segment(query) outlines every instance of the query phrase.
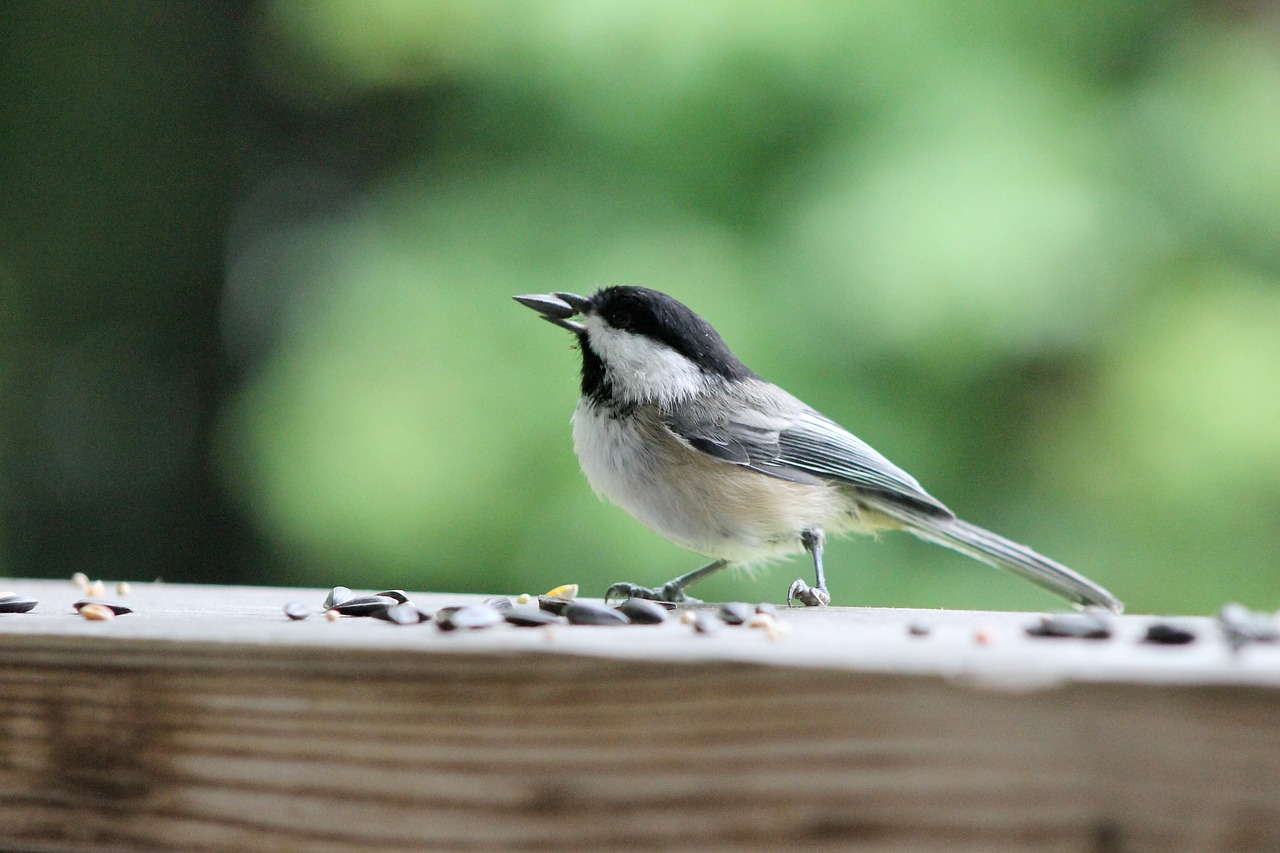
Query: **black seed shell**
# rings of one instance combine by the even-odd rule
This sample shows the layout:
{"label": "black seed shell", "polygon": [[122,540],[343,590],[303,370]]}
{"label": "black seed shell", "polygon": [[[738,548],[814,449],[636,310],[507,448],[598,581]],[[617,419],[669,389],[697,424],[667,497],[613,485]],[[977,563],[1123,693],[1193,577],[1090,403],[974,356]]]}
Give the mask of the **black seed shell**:
{"label": "black seed shell", "polygon": [[376,612],[394,604],[400,603],[393,598],[382,595],[375,595],[371,596],[363,596],[351,598],[339,604],[333,605],[333,609],[346,616],[363,617],[371,616]]}
{"label": "black seed shell", "polygon": [[1072,613],[1040,617],[1042,621],[1026,628],[1026,633],[1031,636],[1061,638],[1106,639],[1111,637],[1112,633],[1109,621],[1100,615],[1092,613]]}
{"label": "black seed shell", "polygon": [[565,609],[575,600],[555,596],[539,595],[538,600],[540,609],[558,615],[563,614]]}
{"label": "black seed shell", "polygon": [[524,607],[503,611],[503,616],[508,623],[518,627],[538,627],[561,623],[562,619],[554,614],[543,610]]}
{"label": "black seed shell", "polygon": [[372,617],[402,625],[410,625],[428,621],[432,618],[431,614],[425,613],[417,608],[412,602],[406,601],[389,605],[382,609],[373,613]]}
{"label": "black seed shell", "polygon": [[355,597],[354,591],[344,586],[335,586],[330,591],[326,597],[322,606],[324,610],[333,609],[338,605]]}
{"label": "black seed shell", "polygon": [[629,624],[629,618],[614,608],[587,602],[576,601],[570,603],[564,610],[564,615],[571,624],[580,625],[612,626]]}
{"label": "black seed shell", "polygon": [[1146,643],[1166,645],[1183,645],[1195,642],[1197,638],[1195,632],[1188,628],[1174,623],[1158,622],[1149,625],[1142,641]]}
{"label": "black seed shell", "polygon": [[311,615],[311,608],[303,602],[297,601],[292,601],[285,604],[283,608],[283,612],[289,619],[297,621],[303,620],[307,618]]}
{"label": "black seed shell", "polygon": [[100,605],[111,609],[115,615],[129,614],[133,612],[132,608],[120,604],[93,599],[82,599],[75,602],[72,606],[77,612],[87,605]]}
{"label": "black seed shell", "polygon": [[23,613],[28,612],[37,606],[38,600],[18,595],[0,597],[0,613]]}
{"label": "black seed shell", "polygon": [[741,625],[747,622],[756,612],[754,606],[741,602],[726,602],[721,605],[719,612],[720,619],[727,624],[734,625]]}
{"label": "black seed shell", "polygon": [[456,608],[447,608],[437,613],[436,619],[438,627],[442,630],[449,631],[464,629],[472,630],[488,628],[503,622],[503,614],[494,608],[482,605],[476,605]]}
{"label": "black seed shell", "polygon": [[668,610],[655,602],[639,598],[627,598],[615,609],[623,614],[634,624],[660,624],[668,620]]}

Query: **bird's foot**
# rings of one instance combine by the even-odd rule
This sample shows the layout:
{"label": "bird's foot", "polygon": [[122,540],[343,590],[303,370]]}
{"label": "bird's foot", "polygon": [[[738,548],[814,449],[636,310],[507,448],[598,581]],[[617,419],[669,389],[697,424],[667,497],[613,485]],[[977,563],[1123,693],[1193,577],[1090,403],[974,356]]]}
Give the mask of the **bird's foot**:
{"label": "bird's foot", "polygon": [[811,587],[801,579],[796,579],[788,590],[787,599],[788,606],[792,606],[793,599],[806,606],[827,606],[830,602],[830,595],[825,587]]}
{"label": "bird's foot", "polygon": [[606,592],[604,598],[606,602],[614,598],[624,599],[629,598],[638,598],[673,603],[701,603],[702,600],[685,595],[684,586],[672,581],[658,587],[644,587],[631,583],[621,582],[611,585]]}

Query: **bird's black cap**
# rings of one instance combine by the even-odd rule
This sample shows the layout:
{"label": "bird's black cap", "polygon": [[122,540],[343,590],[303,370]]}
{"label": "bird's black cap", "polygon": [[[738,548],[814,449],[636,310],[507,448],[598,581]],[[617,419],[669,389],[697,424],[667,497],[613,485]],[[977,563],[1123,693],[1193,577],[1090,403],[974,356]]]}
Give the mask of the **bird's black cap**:
{"label": "bird's black cap", "polygon": [[748,378],[755,376],[732,352],[715,329],[706,321],[678,300],[656,290],[631,286],[615,286],[600,290],[591,297],[589,312],[599,316],[612,327],[655,340],[669,347],[700,367],[704,371],[731,380]]}

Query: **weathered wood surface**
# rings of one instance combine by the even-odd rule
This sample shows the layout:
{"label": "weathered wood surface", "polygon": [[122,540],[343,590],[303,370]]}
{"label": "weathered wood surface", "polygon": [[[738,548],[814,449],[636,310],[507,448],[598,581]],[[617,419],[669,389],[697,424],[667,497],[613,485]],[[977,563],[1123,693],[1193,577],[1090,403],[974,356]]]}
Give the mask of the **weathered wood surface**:
{"label": "weathered wood surface", "polygon": [[[840,609],[783,612],[793,631],[777,640],[741,627],[702,637],[684,626],[491,630],[458,635],[364,619],[286,621],[279,608],[291,599],[320,603],[324,591],[138,584],[127,601],[138,612],[96,624],[73,615],[71,583],[3,580],[0,586],[42,599],[34,613],[0,616],[0,848],[7,850],[422,850],[773,849],[1143,851],[1280,850],[1280,648],[1254,645],[1233,656],[1206,620],[1185,620],[1204,635],[1188,647],[1153,647],[1136,643],[1148,619],[1127,616],[1111,641],[1031,640],[1021,634],[1030,614]],[[421,605],[462,603],[475,597],[415,595]],[[928,637],[908,637],[906,624],[923,618],[935,626]]]}

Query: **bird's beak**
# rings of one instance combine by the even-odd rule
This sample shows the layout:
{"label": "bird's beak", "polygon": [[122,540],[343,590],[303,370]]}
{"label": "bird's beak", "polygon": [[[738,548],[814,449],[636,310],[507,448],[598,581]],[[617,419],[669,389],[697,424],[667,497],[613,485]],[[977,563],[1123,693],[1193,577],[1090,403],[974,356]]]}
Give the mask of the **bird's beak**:
{"label": "bird's beak", "polygon": [[557,292],[552,294],[538,294],[520,295],[512,297],[519,303],[538,312],[543,319],[579,335],[585,334],[586,328],[583,324],[569,319],[576,314],[585,313],[591,304],[591,299],[570,293]]}

